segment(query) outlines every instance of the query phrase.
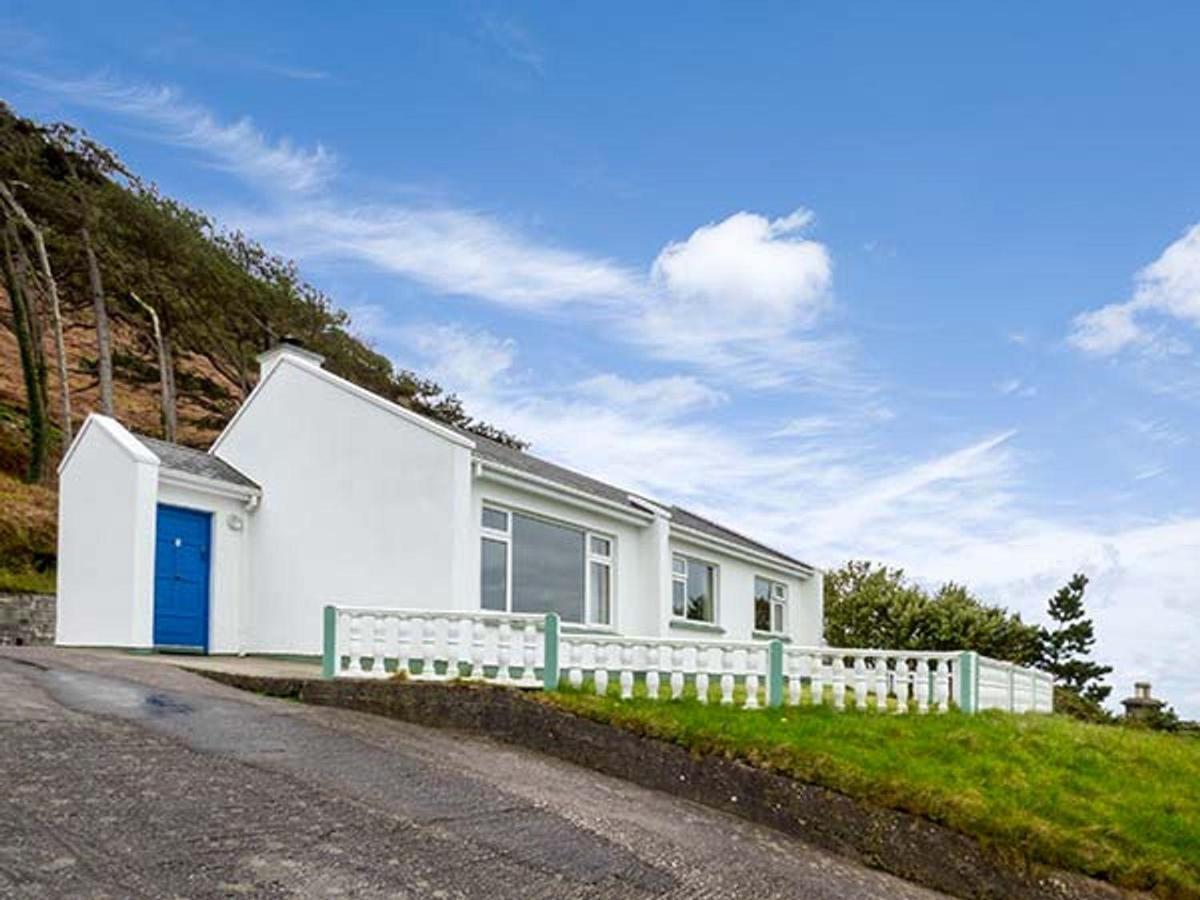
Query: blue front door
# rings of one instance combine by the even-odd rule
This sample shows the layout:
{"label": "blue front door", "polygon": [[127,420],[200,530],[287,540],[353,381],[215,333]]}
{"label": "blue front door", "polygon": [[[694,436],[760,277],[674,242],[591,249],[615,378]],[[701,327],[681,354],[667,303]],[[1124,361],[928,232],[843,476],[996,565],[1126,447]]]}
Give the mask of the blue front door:
{"label": "blue front door", "polygon": [[211,514],[159,503],[157,511],[155,574],[154,631],[153,637],[155,646],[195,649],[206,653],[208,644],[209,569],[211,530]]}

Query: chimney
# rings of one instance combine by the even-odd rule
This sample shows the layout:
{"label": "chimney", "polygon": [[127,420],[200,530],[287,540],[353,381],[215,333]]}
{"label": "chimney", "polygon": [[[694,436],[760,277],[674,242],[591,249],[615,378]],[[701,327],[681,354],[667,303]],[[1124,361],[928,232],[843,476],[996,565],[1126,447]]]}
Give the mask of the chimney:
{"label": "chimney", "polygon": [[324,361],[323,356],[304,347],[303,342],[299,339],[290,335],[284,337],[273,347],[258,355],[257,360],[260,366],[259,381],[263,381],[282,359],[287,358],[303,362],[310,365],[321,367]]}
{"label": "chimney", "polygon": [[1134,696],[1127,698],[1121,702],[1125,709],[1126,719],[1143,719],[1151,717],[1155,714],[1165,705],[1164,701],[1153,698],[1151,692],[1151,686],[1149,682],[1135,682],[1134,687]]}

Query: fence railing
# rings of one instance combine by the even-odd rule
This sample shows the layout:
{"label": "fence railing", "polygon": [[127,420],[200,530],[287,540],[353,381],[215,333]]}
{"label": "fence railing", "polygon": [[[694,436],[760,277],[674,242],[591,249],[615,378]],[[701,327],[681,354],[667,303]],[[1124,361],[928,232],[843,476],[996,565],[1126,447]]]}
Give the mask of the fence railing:
{"label": "fence railing", "polygon": [[1047,673],[979,655],[978,660],[978,674],[975,680],[977,707],[983,709],[1001,709],[1013,712],[1051,712],[1053,708],[1053,678]]}
{"label": "fence railing", "polygon": [[982,709],[1051,712],[1053,681],[1045,673],[965,652],[888,651],[868,649],[791,646],[779,640],[759,641],[688,640],[632,637],[562,630],[557,615],[433,611],[330,606],[325,608],[323,673],[325,677],[380,678],[400,676],[419,681],[477,680],[520,687],[554,689],[562,682],[578,689],[663,700],[689,698],[752,709],[785,705],[817,705],[896,713],[945,711],[954,706],[971,713]]}

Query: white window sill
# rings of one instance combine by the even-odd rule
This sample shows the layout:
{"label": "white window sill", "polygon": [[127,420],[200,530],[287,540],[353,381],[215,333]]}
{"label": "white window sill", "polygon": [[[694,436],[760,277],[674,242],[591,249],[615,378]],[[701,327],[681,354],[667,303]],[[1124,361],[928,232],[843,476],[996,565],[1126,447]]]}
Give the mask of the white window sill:
{"label": "white window sill", "polygon": [[779,640],[785,643],[790,643],[792,640],[791,636],[785,633],[757,630],[752,631],[752,638],[758,640]]}
{"label": "white window sill", "polygon": [[670,627],[675,628],[698,631],[715,634],[724,634],[726,630],[717,624],[678,617],[673,617],[669,623]]}

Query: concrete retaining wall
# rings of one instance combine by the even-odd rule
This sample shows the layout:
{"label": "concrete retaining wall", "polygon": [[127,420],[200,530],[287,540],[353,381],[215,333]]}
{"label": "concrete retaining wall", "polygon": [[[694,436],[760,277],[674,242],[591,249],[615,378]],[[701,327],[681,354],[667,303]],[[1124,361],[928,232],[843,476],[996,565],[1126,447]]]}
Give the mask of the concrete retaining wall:
{"label": "concrete retaining wall", "polygon": [[55,639],[56,599],[54,595],[29,594],[0,594],[0,645],[12,645],[21,646],[53,644]]}
{"label": "concrete retaining wall", "polygon": [[965,898],[1118,898],[1127,894],[1101,882],[1035,865],[1019,857],[993,850],[966,836],[921,817],[878,807],[833,791],[727,759],[693,755],[682,747],[643,737],[567,713],[520,691],[476,684],[414,684],[401,681],[325,680],[254,677],[222,672],[193,670],[198,674],[248,690],[320,705],[344,707],[435,727],[461,729],[525,747],[650,788],[661,790],[764,824],[813,844],[929,887]]}

